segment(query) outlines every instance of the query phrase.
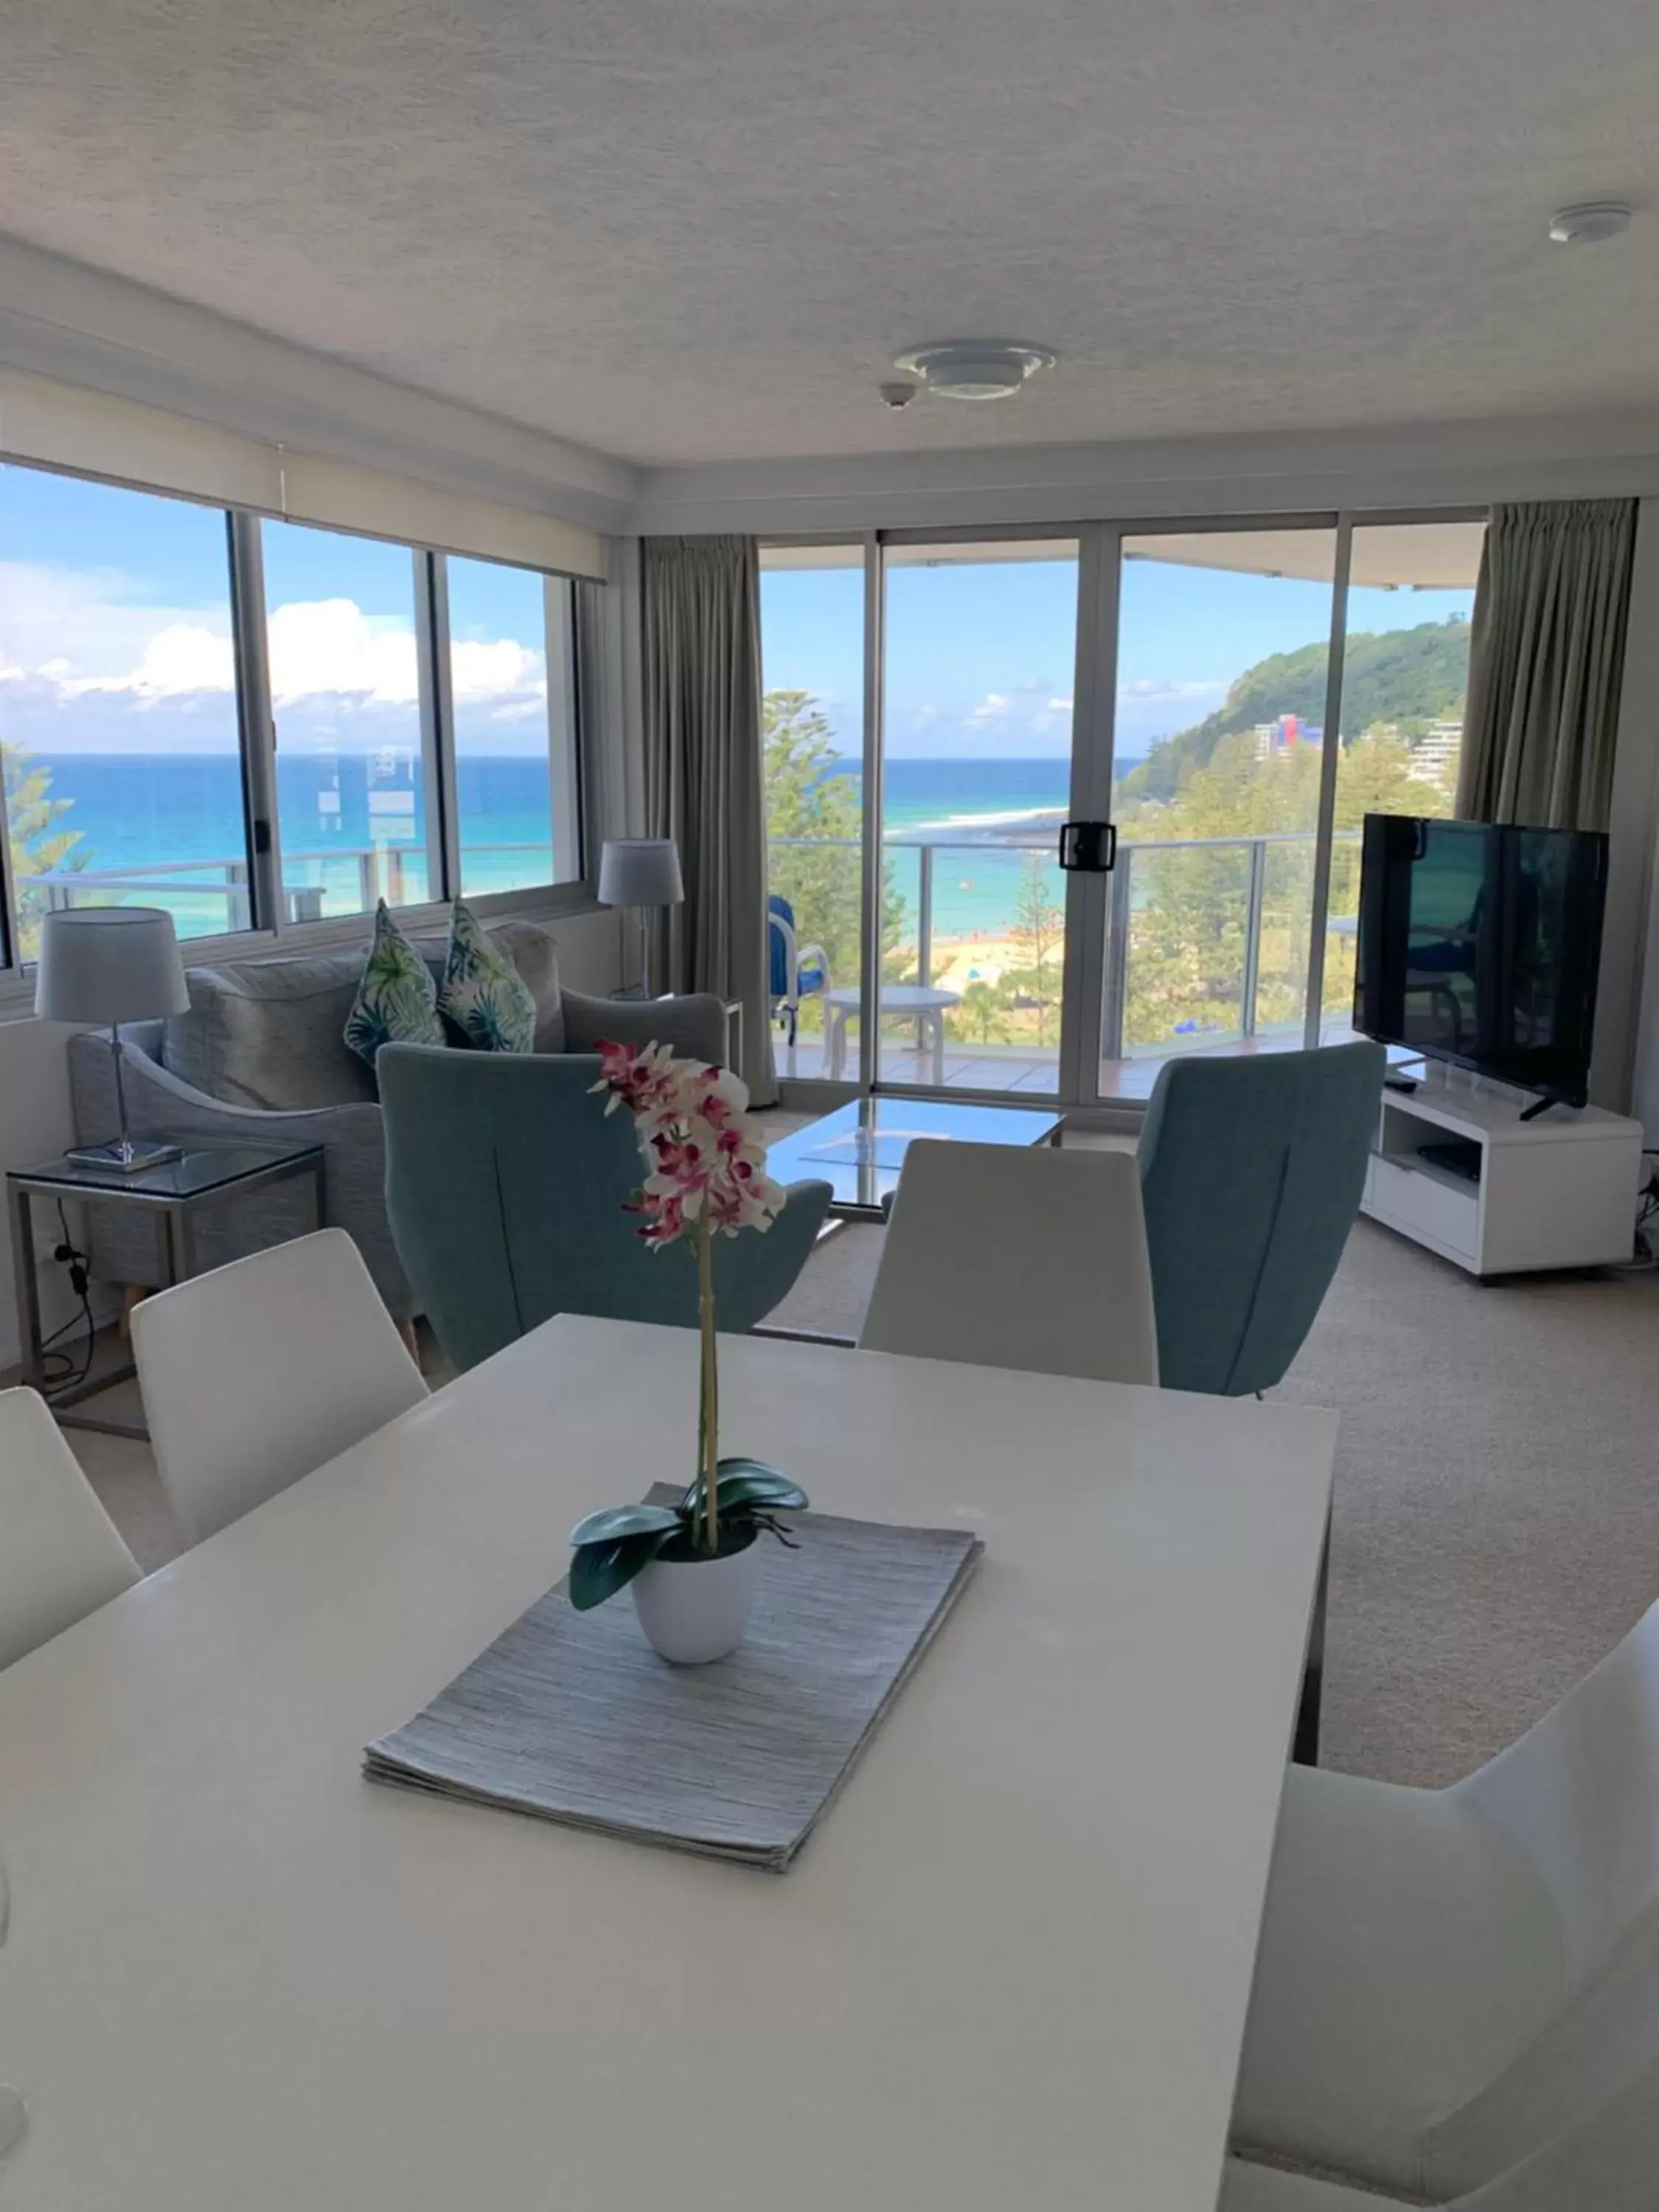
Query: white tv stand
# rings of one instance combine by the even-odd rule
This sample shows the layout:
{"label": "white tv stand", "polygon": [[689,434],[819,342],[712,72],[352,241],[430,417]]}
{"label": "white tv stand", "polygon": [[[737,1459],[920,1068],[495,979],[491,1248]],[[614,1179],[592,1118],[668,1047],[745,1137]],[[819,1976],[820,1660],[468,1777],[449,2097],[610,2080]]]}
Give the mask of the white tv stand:
{"label": "white tv stand", "polygon": [[[1534,1121],[1520,1119],[1534,1096],[1431,1062],[1414,1092],[1384,1088],[1378,1133],[1362,1200],[1363,1212],[1478,1276],[1621,1263],[1632,1257],[1634,1224],[1643,1173],[1641,1123],[1598,1109],[1553,1106]],[[1422,1155],[1423,1146],[1456,1139],[1480,1146],[1479,1178],[1473,1181]]]}

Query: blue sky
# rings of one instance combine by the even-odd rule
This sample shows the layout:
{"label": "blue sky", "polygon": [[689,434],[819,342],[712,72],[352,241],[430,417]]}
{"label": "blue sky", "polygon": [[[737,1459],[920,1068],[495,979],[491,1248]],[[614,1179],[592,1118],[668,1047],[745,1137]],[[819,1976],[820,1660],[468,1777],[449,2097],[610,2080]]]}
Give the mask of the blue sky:
{"label": "blue sky", "polygon": [[[1067,752],[1074,665],[1076,563],[1059,561],[891,567],[888,575],[886,734],[890,756],[911,758],[1053,757]],[[1259,659],[1328,635],[1331,587],[1322,583],[1128,560],[1121,583],[1117,728],[1120,760],[1142,757],[1155,739],[1200,720],[1220,703],[1232,679]],[[810,690],[819,696],[845,753],[858,752],[862,677],[862,575],[859,568],[763,571],[763,677],[768,688]],[[1469,612],[1470,592],[1360,589],[1350,592],[1350,629],[1389,631]]]}
{"label": "blue sky", "polygon": [[[0,465],[0,733],[45,753],[234,751],[237,744],[226,523],[220,511],[16,466]],[[404,548],[297,526],[268,522],[263,528],[270,663],[280,745],[332,752],[419,745],[413,556]],[[545,627],[542,579],[526,571],[454,558],[450,573],[458,748],[465,754],[535,757],[547,753]]]}

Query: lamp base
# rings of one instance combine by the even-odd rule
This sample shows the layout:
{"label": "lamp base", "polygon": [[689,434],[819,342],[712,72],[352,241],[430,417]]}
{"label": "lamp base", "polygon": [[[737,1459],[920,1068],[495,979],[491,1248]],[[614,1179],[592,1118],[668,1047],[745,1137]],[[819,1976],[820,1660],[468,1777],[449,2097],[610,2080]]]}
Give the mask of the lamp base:
{"label": "lamp base", "polygon": [[71,1148],[64,1156],[67,1162],[75,1165],[115,1173],[138,1174],[183,1158],[183,1148],[178,1145],[130,1139],[112,1140],[104,1144]]}

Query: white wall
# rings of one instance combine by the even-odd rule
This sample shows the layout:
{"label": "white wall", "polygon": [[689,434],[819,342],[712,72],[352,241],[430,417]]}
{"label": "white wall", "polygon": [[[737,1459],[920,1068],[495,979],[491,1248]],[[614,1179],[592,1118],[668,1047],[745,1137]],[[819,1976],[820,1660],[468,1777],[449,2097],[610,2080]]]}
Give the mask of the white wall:
{"label": "white wall", "polygon": [[[29,1165],[58,1155],[72,1139],[65,1046],[70,1029],[31,1019],[0,1024],[0,1169]],[[9,1210],[0,1224],[0,1370],[13,1364],[19,1355],[19,1331],[14,1290]],[[36,1212],[36,1243],[47,1245],[40,1269],[44,1326],[48,1332],[74,1310],[64,1271],[50,1260],[50,1243]]]}
{"label": "white wall", "polygon": [[[36,1164],[58,1155],[74,1139],[67,1072],[66,1043],[73,1031],[64,1025],[21,1018],[0,1024],[0,1170]],[[559,951],[562,985],[589,995],[604,995],[622,982],[621,915],[611,909],[598,908],[558,918],[551,924]],[[9,1215],[0,1221],[0,1370],[15,1364],[21,1354]],[[51,1244],[35,1210],[37,1257],[46,1330],[70,1318],[74,1310],[64,1270],[51,1260]],[[274,957],[268,943],[249,957]]]}

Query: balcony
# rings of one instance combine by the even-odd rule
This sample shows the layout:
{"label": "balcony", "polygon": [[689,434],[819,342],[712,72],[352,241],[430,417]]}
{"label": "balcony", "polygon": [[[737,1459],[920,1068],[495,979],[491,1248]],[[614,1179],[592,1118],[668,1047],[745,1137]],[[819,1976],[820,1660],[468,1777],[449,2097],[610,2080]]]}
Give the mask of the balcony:
{"label": "balcony", "polygon": [[[1303,1047],[1316,840],[1312,831],[1121,842],[1108,891],[1100,1085],[1103,1096],[1146,1097],[1164,1062],[1178,1054],[1260,1052]],[[943,1040],[889,1012],[881,1024],[879,1078],[885,1084],[1043,1095],[1057,1089],[1064,881],[1053,862],[1053,835],[1030,832],[989,840],[887,839],[883,845],[888,919],[883,984],[945,989],[958,1001],[943,1011]],[[855,840],[772,840],[772,883],[793,899],[801,945],[847,940],[848,906],[856,916],[860,854]],[[1321,1042],[1348,1037],[1359,832],[1334,836]],[[857,1075],[856,1017],[849,1015],[838,1053],[826,1039],[822,1006],[807,998],[793,1054],[778,1040],[780,1073],[800,1078]],[[831,990],[854,989],[857,973],[838,974],[832,952]],[[1004,878],[1002,909],[984,878],[994,870]],[[982,920],[964,929],[975,896]],[[1024,897],[1024,927],[1014,899]]]}
{"label": "balcony", "polygon": [[[130,898],[164,908],[173,914],[180,939],[244,933],[252,927],[248,860],[239,857],[137,865],[119,871],[70,870],[22,878],[18,885],[21,915],[27,937],[31,915],[80,905],[121,903]],[[393,908],[425,902],[429,897],[427,854],[422,846],[380,845],[283,853],[283,916],[288,924],[372,913],[382,897]],[[545,844],[485,843],[462,847],[463,876],[501,871],[504,889],[516,882],[550,883],[554,865],[552,849]],[[525,854],[525,870],[503,868],[503,855]]]}

